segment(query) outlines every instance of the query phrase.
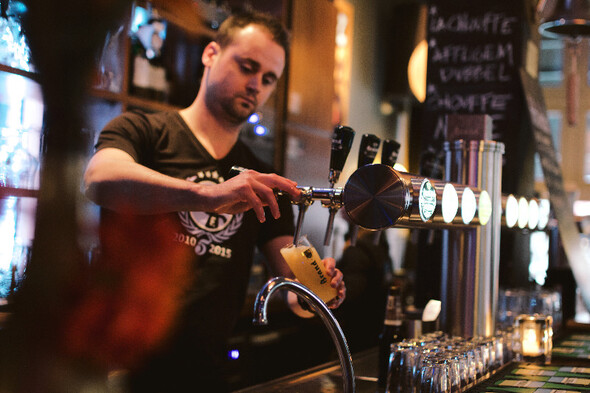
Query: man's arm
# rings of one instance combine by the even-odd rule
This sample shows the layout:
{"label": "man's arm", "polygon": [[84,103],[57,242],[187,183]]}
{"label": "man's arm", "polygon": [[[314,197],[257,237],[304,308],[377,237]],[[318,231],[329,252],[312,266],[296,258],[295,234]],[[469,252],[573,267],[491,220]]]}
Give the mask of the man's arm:
{"label": "man's arm", "polygon": [[[291,243],[294,239],[290,236],[280,236],[270,240],[264,245],[261,250],[265,256],[269,264],[269,268],[273,276],[282,276],[290,278],[295,278],[288,265],[280,253],[280,249]],[[323,262],[326,268],[327,274],[332,277],[330,285],[338,290],[337,298],[327,304],[331,308],[338,308],[346,296],[346,289],[342,273],[335,266],[335,260],[332,258],[324,258]],[[312,313],[302,309],[297,300],[297,295],[290,291],[286,291],[286,300],[290,308],[296,315],[307,318],[313,316]]]}
{"label": "man's arm", "polygon": [[86,195],[93,201],[99,205],[113,210],[136,214],[153,214],[186,210],[233,214],[253,209],[262,223],[265,219],[263,206],[269,206],[271,213],[275,218],[280,215],[278,205],[273,190],[278,189],[287,192],[294,198],[299,197],[300,193],[295,182],[274,174],[265,174],[250,170],[245,171],[239,175],[220,184],[199,184],[161,174],[138,163],[127,153],[117,148],[105,148],[95,153],[89,163],[84,176]]}

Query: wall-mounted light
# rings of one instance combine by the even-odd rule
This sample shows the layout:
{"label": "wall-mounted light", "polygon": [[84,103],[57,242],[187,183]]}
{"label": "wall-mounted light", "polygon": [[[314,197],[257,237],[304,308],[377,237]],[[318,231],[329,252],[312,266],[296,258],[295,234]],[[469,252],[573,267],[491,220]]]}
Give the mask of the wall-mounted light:
{"label": "wall-mounted light", "polygon": [[408,65],[408,79],[410,90],[419,102],[424,102],[426,95],[426,79],[428,48],[426,40],[422,40],[417,45],[411,55]]}

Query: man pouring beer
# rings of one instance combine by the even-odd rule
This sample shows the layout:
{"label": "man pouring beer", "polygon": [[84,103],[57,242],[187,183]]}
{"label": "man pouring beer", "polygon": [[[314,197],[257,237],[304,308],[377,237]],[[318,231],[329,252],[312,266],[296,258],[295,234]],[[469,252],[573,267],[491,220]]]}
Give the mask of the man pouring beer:
{"label": "man pouring beer", "polygon": [[[206,46],[202,55],[204,72],[197,96],[190,106],[182,110],[147,114],[136,112],[125,113],[114,119],[102,130],[85,174],[86,191],[89,198],[102,207],[102,225],[118,225],[120,218],[130,228],[126,242],[139,242],[141,247],[153,247],[131,231],[148,231],[162,220],[172,223],[174,229],[162,234],[161,244],[189,249],[192,285],[184,297],[182,312],[169,340],[137,369],[130,371],[129,390],[140,392],[205,392],[226,391],[221,364],[224,357],[225,342],[231,333],[244,301],[255,247],[263,251],[272,275],[294,277],[279,250],[292,241],[294,229],[292,208],[287,198],[276,198],[274,190],[281,190],[292,198],[300,196],[295,182],[275,174],[250,151],[238,138],[242,124],[268,99],[283,72],[288,52],[288,34],[280,22],[264,14],[245,13],[229,17],[220,27],[215,40]],[[322,260],[331,285],[338,295],[329,305],[332,309],[339,306],[345,297],[345,287],[342,275],[331,258]],[[114,258],[128,258],[124,250],[116,249],[103,240],[103,252]],[[295,294],[289,293],[289,306],[300,316],[311,316],[298,304]],[[230,168],[236,165],[250,169],[228,180]]]}

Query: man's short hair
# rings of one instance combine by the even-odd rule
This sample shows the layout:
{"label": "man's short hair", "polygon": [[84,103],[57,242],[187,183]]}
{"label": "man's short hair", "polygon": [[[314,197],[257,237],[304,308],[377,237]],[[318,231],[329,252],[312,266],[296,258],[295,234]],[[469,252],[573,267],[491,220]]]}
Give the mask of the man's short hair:
{"label": "man's short hair", "polygon": [[241,11],[228,17],[220,26],[215,37],[215,41],[223,48],[231,43],[236,33],[240,30],[251,24],[260,25],[267,29],[271,35],[273,40],[283,48],[287,58],[289,51],[290,38],[289,33],[280,20],[269,14],[256,11]]}

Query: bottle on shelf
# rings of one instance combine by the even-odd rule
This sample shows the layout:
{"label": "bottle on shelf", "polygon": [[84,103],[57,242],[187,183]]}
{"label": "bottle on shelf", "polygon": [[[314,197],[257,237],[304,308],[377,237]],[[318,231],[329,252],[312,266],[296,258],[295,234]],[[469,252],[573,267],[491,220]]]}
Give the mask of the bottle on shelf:
{"label": "bottle on shelf", "polygon": [[391,345],[404,339],[403,326],[403,314],[401,290],[400,287],[392,285],[388,290],[383,327],[379,336],[378,375],[378,387],[381,392],[386,386],[387,375],[391,350]]}
{"label": "bottle on shelf", "polygon": [[137,27],[137,30],[132,33],[131,40],[132,75],[131,76],[131,93],[138,97],[160,101],[166,101],[169,87],[166,74],[166,70],[163,65],[162,56],[162,48],[164,44],[166,32],[166,22],[160,18],[155,9],[151,9],[146,12],[149,16],[145,22]]}

